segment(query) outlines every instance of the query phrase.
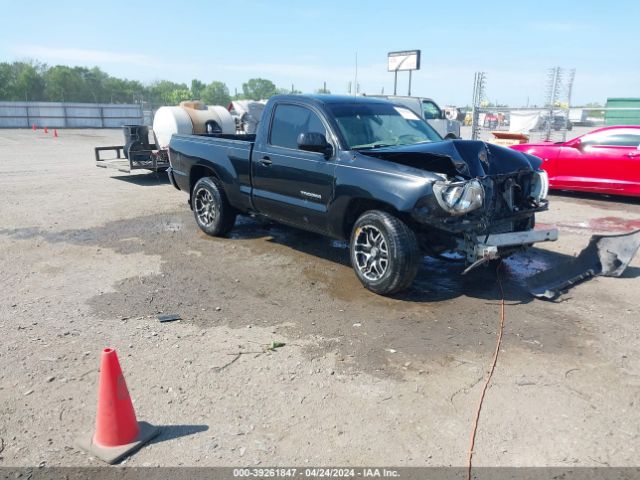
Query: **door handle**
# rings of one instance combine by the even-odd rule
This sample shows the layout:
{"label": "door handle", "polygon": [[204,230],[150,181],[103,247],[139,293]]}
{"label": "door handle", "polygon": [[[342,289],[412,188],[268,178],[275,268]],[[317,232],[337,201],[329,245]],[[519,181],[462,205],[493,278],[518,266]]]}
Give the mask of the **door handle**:
{"label": "door handle", "polygon": [[268,166],[272,164],[272,163],[271,159],[267,156],[265,156],[260,159],[260,163],[265,166]]}

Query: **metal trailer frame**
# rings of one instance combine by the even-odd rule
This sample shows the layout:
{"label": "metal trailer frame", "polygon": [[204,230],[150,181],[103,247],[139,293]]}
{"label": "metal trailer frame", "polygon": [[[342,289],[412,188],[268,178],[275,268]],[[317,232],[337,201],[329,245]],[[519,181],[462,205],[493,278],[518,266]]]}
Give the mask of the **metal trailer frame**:
{"label": "metal trailer frame", "polygon": [[[150,150],[129,150],[128,155],[128,159],[124,158],[124,146],[106,146],[94,148],[95,156],[96,166],[103,168],[112,168],[125,173],[131,173],[131,171],[142,169],[157,172],[166,170],[170,166],[169,162],[168,151],[162,149],[160,150],[156,149],[156,145],[152,144]],[[100,152],[104,151],[112,151],[116,152],[116,158],[102,158]]]}

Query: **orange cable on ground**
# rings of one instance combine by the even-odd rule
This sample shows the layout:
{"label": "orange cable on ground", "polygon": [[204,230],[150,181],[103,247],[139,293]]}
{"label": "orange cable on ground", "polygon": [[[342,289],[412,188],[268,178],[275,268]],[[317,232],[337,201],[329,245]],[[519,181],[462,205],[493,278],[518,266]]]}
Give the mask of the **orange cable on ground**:
{"label": "orange cable on ground", "polygon": [[480,415],[486,391],[491,380],[497,361],[503,335],[505,318],[505,309],[504,292],[500,278],[500,269],[502,265],[500,262],[496,270],[497,281],[501,295],[501,301],[500,326],[495,350],[489,374],[484,384],[479,401],[471,435],[470,444],[467,467],[467,479],[472,480],[472,464],[473,452],[475,444],[475,439]]}

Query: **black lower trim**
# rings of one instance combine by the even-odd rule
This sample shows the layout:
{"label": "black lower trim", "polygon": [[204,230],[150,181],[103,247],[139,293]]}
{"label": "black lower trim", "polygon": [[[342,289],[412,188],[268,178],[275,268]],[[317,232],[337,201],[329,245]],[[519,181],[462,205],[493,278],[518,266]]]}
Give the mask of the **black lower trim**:
{"label": "black lower trim", "polygon": [[172,167],[169,167],[167,170],[167,174],[170,182],[172,186],[178,190],[180,190],[179,186],[178,186],[176,181],[174,175]]}

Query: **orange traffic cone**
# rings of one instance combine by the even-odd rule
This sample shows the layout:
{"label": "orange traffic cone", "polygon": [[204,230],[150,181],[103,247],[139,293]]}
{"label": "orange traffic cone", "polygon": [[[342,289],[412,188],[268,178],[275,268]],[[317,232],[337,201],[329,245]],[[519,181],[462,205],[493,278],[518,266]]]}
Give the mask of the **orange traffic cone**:
{"label": "orange traffic cone", "polygon": [[44,129],[44,133],[47,134],[48,134],[48,129],[45,125]]}
{"label": "orange traffic cone", "polygon": [[54,129],[54,133],[53,136],[54,138],[58,138],[58,136],[57,129]]}
{"label": "orange traffic cone", "polygon": [[98,402],[95,433],[86,437],[77,442],[79,446],[107,463],[112,464],[141,447],[159,433],[159,429],[146,422],[138,422],[133,407],[123,374],[121,370],[115,350],[111,348],[105,348],[102,354],[98,395]]}

